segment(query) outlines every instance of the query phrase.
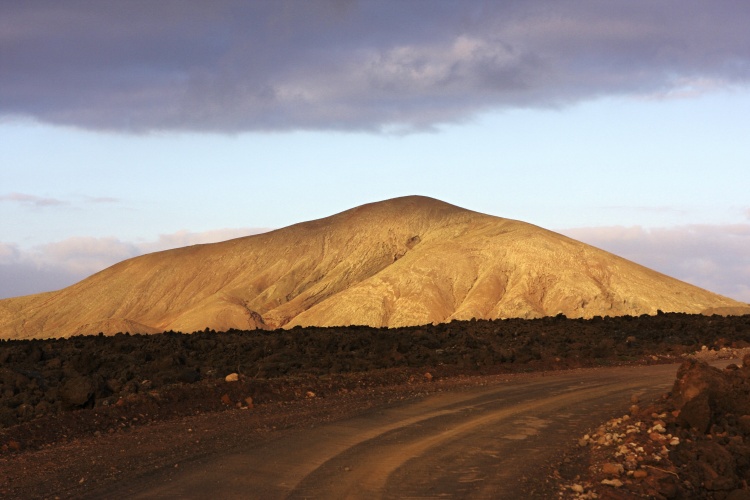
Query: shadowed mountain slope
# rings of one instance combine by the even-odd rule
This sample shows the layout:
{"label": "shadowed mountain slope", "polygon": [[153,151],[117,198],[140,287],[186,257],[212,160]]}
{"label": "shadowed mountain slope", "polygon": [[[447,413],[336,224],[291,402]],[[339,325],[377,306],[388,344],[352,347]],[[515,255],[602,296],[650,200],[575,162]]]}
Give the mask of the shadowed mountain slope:
{"label": "shadowed mountain slope", "polygon": [[63,290],[0,301],[0,338],[60,337],[83,333],[138,332],[216,330],[339,325],[402,326],[475,318],[539,317],[561,313],[573,317],[655,314],[657,310],[696,313],[709,309],[750,312],[745,304],[708,292],[577,241],[527,223],[480,214],[429,198],[412,196],[361,206],[326,218],[303,223],[267,233],[211,244],[193,246],[150,254],[124,261]]}

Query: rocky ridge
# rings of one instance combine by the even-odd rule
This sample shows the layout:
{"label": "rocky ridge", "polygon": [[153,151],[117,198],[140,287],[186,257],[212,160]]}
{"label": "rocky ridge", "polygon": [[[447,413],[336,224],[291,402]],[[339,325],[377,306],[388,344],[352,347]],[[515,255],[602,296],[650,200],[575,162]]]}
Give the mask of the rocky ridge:
{"label": "rocky ridge", "polygon": [[[165,419],[196,410],[217,411],[227,407],[246,406],[248,397],[256,404],[302,397],[310,390],[319,397],[362,386],[398,385],[430,375],[430,379],[470,374],[487,374],[552,370],[617,364],[674,362],[707,344],[728,353],[750,347],[750,315],[730,317],[676,314],[661,314],[656,316],[595,318],[588,320],[559,317],[524,320],[469,321],[398,329],[375,329],[367,327],[313,328],[290,330],[174,333],[150,335],[80,336],[68,339],[0,341],[0,446],[10,451],[10,439],[25,447],[83,429],[93,432],[91,424],[62,424],[72,415],[93,414],[100,432],[119,428],[110,417],[140,409],[152,419]],[[236,373],[237,381],[227,381],[226,376]],[[57,425],[43,425],[61,418]]]}
{"label": "rocky ridge", "polygon": [[[741,368],[732,363],[722,371],[694,358],[685,361],[678,371],[673,390],[660,401],[640,409],[636,397],[630,414],[609,421],[579,440],[579,446],[588,448],[589,469],[586,473],[560,485],[560,497],[585,499],[600,498],[620,499],[637,498],[654,498],[658,499],[689,498],[742,500],[750,497],[750,352],[745,349]],[[699,354],[705,359],[711,350],[704,347]]]}

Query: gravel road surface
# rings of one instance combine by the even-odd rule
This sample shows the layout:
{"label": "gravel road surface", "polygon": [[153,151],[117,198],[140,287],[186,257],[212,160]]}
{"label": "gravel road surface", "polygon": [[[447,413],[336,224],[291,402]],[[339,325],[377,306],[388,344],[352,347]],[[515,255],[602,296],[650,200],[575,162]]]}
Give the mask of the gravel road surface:
{"label": "gravel road surface", "polygon": [[165,468],[109,486],[106,491],[90,491],[90,497],[123,496],[139,498],[519,498],[530,495],[546,497],[545,471],[588,429],[615,415],[626,413],[633,393],[646,400],[669,390],[673,382],[677,365],[644,366],[591,369],[514,378],[491,377],[478,379],[475,386],[449,390],[386,408],[378,408],[331,423],[298,426],[271,439],[237,448],[228,453],[197,458],[176,468]]}

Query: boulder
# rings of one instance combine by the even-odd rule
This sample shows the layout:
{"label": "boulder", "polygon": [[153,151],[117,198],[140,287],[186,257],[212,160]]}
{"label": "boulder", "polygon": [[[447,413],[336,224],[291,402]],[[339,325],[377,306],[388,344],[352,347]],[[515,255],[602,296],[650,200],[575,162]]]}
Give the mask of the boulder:
{"label": "boulder", "polygon": [[624,468],[622,464],[616,463],[605,463],[602,467],[602,473],[603,473],[609,476],[618,476],[624,472]]}
{"label": "boulder", "polygon": [[[750,399],[741,395],[750,394],[750,369],[735,370],[731,369],[720,370],[698,361],[690,360],[684,362],[679,368],[672,392],[672,399],[679,412],[677,419],[678,425],[694,428],[704,433],[709,431],[716,415],[734,414],[739,415],[750,415]],[[750,356],[746,356],[744,361],[748,363],[746,366],[750,367]]]}
{"label": "boulder", "polygon": [[677,373],[677,377],[672,390],[672,397],[678,409],[682,408],[687,402],[703,394],[709,397],[717,392],[722,392],[726,393],[728,389],[727,381],[720,370],[710,366],[705,363],[693,360],[686,360],[680,367]]}
{"label": "boulder", "polygon": [[704,392],[691,399],[683,406],[677,419],[677,424],[685,428],[693,428],[702,433],[708,432],[712,422],[712,412],[707,392]]}
{"label": "boulder", "polygon": [[92,402],[95,389],[93,382],[90,378],[82,376],[78,376],[67,380],[60,391],[60,397],[64,406],[71,408],[85,407]]}
{"label": "boulder", "polygon": [[738,427],[741,432],[746,436],[750,436],[750,415],[743,415],[738,418]]}

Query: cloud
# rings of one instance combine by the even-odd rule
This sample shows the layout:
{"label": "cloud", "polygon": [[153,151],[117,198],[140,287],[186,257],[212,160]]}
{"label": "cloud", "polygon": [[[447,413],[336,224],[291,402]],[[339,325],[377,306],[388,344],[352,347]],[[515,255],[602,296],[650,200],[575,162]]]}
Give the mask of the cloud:
{"label": "cloud", "polygon": [[671,206],[632,206],[620,205],[618,206],[604,206],[600,207],[598,209],[619,212],[637,212],[649,214],[663,214],[686,215],[688,210],[678,208]]}
{"label": "cloud", "polygon": [[0,243],[0,298],[23,295],[60,288],[68,283],[69,278],[64,270],[53,269],[43,270],[23,253],[15,244]]}
{"label": "cloud", "polygon": [[[49,197],[44,197],[26,193],[11,192],[0,196],[0,202],[8,202],[15,203],[36,208],[55,207],[65,205],[71,205],[70,201]],[[109,204],[120,203],[121,199],[109,197],[81,195],[77,197],[78,203],[93,204]]]}
{"label": "cloud", "polygon": [[28,257],[40,267],[49,268],[59,268],[71,274],[84,276],[105,268],[115,263],[141,254],[139,247],[131,243],[112,238],[75,237],[61,241],[47,244],[36,247]]}
{"label": "cloud", "polygon": [[246,236],[266,232],[270,230],[269,228],[226,228],[224,229],[212,230],[196,233],[184,230],[169,234],[161,234],[156,241],[143,243],[138,245],[139,250],[143,253],[152,252],[193,245],[212,243]]}
{"label": "cloud", "polygon": [[36,207],[44,207],[64,205],[68,203],[58,199],[46,197],[41,197],[33,195],[14,192],[0,196],[0,203],[2,201],[19,203],[24,205]]}
{"label": "cloud", "polygon": [[113,238],[76,237],[35,247],[28,250],[22,250],[17,245],[0,242],[0,299],[59,289],[75,283],[97,272],[123,260],[147,253],[197,244],[209,243],[266,232],[266,228],[235,228],[233,229],[222,229],[196,233],[185,230],[170,234],[162,234],[155,241],[128,242]]}
{"label": "cloud", "polygon": [[121,200],[117,198],[109,197],[97,197],[85,196],[84,198],[86,202],[94,204],[102,204],[119,203]]}
{"label": "cloud", "polygon": [[691,225],[668,228],[647,229],[639,226],[627,227],[620,226],[568,229],[558,232],[608,251],[663,273],[712,291],[750,304],[750,224],[729,225]]}
{"label": "cloud", "polygon": [[65,2],[15,2],[4,6],[0,24],[0,109],[6,117],[30,117],[44,122],[85,128],[127,131],[180,130],[227,132],[304,129],[387,130],[391,128],[419,129],[468,119],[486,110],[522,107],[557,107],[609,95],[655,99],[684,98],[747,84],[750,79],[750,36],[746,28],[750,7],[748,2],[684,0],[611,2],[546,0],[535,2],[374,2],[308,1],[245,2],[238,0],[159,2],[134,1],[115,4],[72,0]]}

